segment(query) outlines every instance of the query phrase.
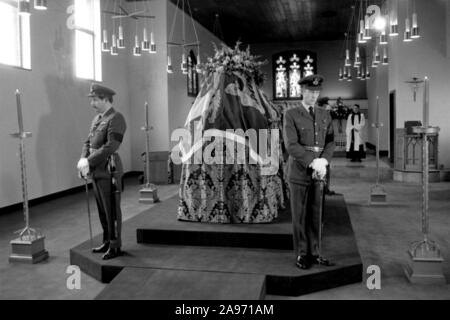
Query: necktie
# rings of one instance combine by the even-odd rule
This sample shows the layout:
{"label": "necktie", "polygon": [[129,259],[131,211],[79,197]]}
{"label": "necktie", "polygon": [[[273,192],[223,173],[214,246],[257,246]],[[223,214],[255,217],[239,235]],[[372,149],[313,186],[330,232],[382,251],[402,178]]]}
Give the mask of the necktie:
{"label": "necktie", "polygon": [[314,109],[311,105],[309,108],[309,112],[312,118],[314,119],[315,118]]}

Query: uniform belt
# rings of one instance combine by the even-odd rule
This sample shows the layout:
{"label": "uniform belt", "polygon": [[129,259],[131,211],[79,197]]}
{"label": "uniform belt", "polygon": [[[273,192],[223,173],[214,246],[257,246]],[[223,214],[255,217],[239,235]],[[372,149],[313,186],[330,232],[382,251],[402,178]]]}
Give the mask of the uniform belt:
{"label": "uniform belt", "polygon": [[304,148],[308,151],[317,152],[315,153],[322,152],[323,150],[323,148],[322,147],[314,146],[313,147],[309,146],[304,146]]}

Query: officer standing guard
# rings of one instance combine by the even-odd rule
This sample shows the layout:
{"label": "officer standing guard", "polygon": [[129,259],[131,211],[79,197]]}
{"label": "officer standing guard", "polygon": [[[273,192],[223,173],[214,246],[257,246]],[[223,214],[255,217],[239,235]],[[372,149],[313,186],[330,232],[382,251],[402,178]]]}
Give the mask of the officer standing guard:
{"label": "officer standing guard", "polygon": [[121,235],[122,215],[120,206],[121,180],[123,172],[122,163],[117,151],[123,140],[124,134],[126,130],[126,124],[123,115],[115,110],[112,106],[114,91],[106,87],[92,83],[88,97],[91,97],[90,105],[97,112],[97,116],[93,119],[88,138],[84,143],[81,156],[77,166],[80,177],[86,179],[89,175],[92,179],[99,216],[103,231],[103,242],[101,246],[91,249],[95,253],[105,253],[102,257],[105,261],[121,255]]}
{"label": "officer standing guard", "polygon": [[299,80],[303,96],[300,106],[285,111],[283,129],[285,146],[289,155],[287,175],[290,189],[290,198],[293,228],[294,249],[296,256],[296,266],[302,269],[309,269],[312,263],[327,266],[333,265],[330,261],[322,257],[319,246],[320,242],[319,235],[321,228],[321,211],[323,203],[323,194],[320,181],[325,179],[326,167],[331,160],[334,149],[334,135],[331,117],[328,111],[315,104],[320,93],[323,77],[319,75],[311,75]]}

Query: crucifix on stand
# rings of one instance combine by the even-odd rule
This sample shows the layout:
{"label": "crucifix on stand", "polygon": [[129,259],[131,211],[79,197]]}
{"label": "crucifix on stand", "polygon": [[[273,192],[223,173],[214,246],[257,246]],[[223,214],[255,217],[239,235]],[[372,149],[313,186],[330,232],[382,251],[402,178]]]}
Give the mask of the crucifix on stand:
{"label": "crucifix on stand", "polygon": [[15,91],[16,98],[19,132],[11,134],[12,137],[19,139],[19,151],[21,174],[22,193],[23,203],[23,211],[25,223],[25,227],[22,229],[15,232],[19,234],[19,237],[11,241],[12,250],[8,260],[11,262],[15,262],[36,263],[44,260],[48,258],[48,251],[45,250],[44,237],[40,232],[30,227],[29,218],[28,196],[27,187],[26,167],[25,148],[25,139],[32,136],[31,132],[25,132],[23,124],[22,108],[19,89]]}
{"label": "crucifix on stand", "polygon": [[438,245],[429,238],[429,215],[428,211],[429,195],[429,135],[438,133],[441,128],[429,126],[429,81],[426,76],[424,80],[423,107],[423,127],[413,127],[413,132],[421,135],[422,141],[423,154],[422,163],[422,214],[421,216],[423,240],[413,243],[408,251],[410,260],[408,265],[405,266],[405,272],[409,280],[414,283],[445,284],[446,280],[444,276],[442,267],[443,263],[443,259]]}
{"label": "crucifix on stand", "polygon": [[380,156],[380,128],[384,124],[380,122],[379,115],[379,98],[377,95],[376,99],[377,103],[376,116],[376,122],[371,125],[376,128],[376,138],[377,136],[376,145],[376,183],[371,189],[369,205],[375,205],[386,204],[386,193],[384,187],[380,183],[380,174],[379,170]]}
{"label": "crucifix on stand", "polygon": [[145,104],[145,116],[146,124],[140,129],[146,132],[146,145],[145,168],[145,183],[140,190],[140,195],[139,202],[144,203],[151,203],[160,202],[157,194],[157,188],[155,184],[150,183],[150,139],[149,130],[150,132],[149,120],[149,109],[147,101]]}

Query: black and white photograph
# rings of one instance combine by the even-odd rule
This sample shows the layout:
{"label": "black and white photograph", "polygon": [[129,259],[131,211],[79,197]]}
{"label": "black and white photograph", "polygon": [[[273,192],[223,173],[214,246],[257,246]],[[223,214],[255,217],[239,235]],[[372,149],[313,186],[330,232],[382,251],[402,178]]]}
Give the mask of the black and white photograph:
{"label": "black and white photograph", "polygon": [[239,317],[280,319],[308,301],[353,300],[450,300],[450,255],[450,0],[0,0],[0,300],[126,300],[167,301],[159,306],[160,319],[174,319]]}

